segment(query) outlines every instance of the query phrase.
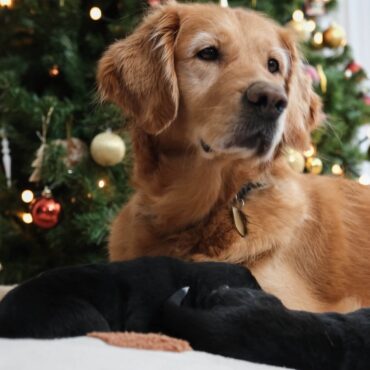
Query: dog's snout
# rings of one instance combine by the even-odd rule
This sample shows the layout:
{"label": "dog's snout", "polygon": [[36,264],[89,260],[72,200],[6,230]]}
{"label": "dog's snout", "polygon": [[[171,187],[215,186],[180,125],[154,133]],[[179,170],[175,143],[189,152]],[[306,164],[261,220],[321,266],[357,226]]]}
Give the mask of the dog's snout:
{"label": "dog's snout", "polygon": [[264,82],[256,82],[251,85],[246,91],[243,99],[245,103],[264,119],[277,119],[287,106],[287,98],[285,93],[281,87],[271,84]]}

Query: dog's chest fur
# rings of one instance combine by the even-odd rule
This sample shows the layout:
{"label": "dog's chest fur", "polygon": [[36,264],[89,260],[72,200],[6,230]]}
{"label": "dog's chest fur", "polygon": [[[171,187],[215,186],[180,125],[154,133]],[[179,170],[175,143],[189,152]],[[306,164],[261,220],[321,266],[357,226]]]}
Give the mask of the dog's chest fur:
{"label": "dog's chest fur", "polygon": [[267,260],[264,260],[254,265],[251,269],[252,273],[256,278],[263,290],[277,296],[287,308],[298,310],[304,310],[312,312],[340,312],[344,313],[353,311],[359,309],[362,305],[360,299],[354,296],[346,297],[335,302],[324,302],[318,298],[314,291],[307,281],[300,276],[290,265],[288,261],[281,253],[278,253]]}

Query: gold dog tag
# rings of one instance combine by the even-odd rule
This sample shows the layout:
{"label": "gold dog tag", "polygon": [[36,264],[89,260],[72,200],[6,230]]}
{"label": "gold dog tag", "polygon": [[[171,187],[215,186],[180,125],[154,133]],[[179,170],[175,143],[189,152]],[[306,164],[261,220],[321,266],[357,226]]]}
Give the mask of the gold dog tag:
{"label": "gold dog tag", "polygon": [[233,206],[232,207],[232,212],[233,216],[234,224],[239,234],[243,237],[247,234],[246,224],[246,220],[245,216],[237,207]]}

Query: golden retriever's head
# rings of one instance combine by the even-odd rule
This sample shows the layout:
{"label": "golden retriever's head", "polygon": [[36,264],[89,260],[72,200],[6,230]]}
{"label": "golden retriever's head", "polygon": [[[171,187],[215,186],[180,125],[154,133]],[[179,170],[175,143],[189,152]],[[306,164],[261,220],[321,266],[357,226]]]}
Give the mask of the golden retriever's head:
{"label": "golden retriever's head", "polygon": [[310,82],[305,74],[295,45],[287,31],[263,16],[251,11],[196,4],[189,5],[173,4],[158,8],[148,15],[132,35],[112,45],[103,56],[98,66],[98,84],[103,100],[110,100],[121,106],[126,113],[134,118],[136,127],[152,135],[176,137],[178,146],[180,136],[185,147],[193,146],[205,157],[211,158],[221,155],[231,155],[243,158],[253,157],[266,161],[272,158],[276,148],[282,142],[299,149],[308,148],[309,134],[321,118],[320,101],[312,90]]}

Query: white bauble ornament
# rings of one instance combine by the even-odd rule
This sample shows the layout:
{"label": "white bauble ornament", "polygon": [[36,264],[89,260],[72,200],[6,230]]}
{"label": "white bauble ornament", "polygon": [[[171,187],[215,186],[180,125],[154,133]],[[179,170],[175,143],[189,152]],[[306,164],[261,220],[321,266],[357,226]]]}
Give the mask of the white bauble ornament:
{"label": "white bauble ornament", "polygon": [[123,160],[126,150],[125,144],[123,140],[119,135],[115,134],[109,130],[95,136],[91,143],[90,150],[91,155],[95,162],[102,166],[111,166],[115,165],[119,163]]}

